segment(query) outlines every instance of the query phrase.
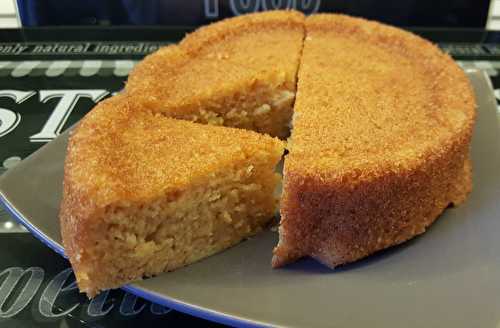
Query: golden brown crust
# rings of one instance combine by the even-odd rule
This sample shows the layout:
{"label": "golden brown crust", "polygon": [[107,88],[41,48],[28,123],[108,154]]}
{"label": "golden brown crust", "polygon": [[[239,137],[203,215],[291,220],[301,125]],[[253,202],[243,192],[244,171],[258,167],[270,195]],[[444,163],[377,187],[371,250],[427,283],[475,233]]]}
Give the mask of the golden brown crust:
{"label": "golden brown crust", "polygon": [[[90,112],[77,126],[71,133],[68,143],[64,170],[63,189],[63,198],[61,202],[59,216],[61,228],[61,233],[66,255],[70,260],[76,273],[80,262],[75,260],[81,245],[86,245],[88,236],[92,235],[100,225],[92,220],[99,216],[99,212],[113,199],[112,192],[96,197],[99,192],[104,192],[109,188],[102,179],[94,178],[93,174],[101,178],[99,166],[104,164],[98,162],[101,145],[104,149],[109,149],[113,140],[109,136],[107,129],[114,125],[114,115],[119,119],[124,110],[127,103],[123,96],[117,96],[113,98],[103,101]],[[85,143],[93,138],[94,140],[91,144]],[[96,180],[101,180],[102,185]],[[108,132],[112,133],[113,129]]]}
{"label": "golden brown crust", "polygon": [[[428,42],[412,34],[382,24],[340,15],[314,15],[306,20],[307,35],[299,75],[298,97],[295,106],[294,129],[285,163],[284,191],[281,206],[280,242],[274,252],[273,266],[280,266],[303,256],[311,256],[332,267],[353,261],[379,250],[402,242],[424,231],[449,204],[458,204],[464,201],[471,188],[469,149],[475,115],[473,94],[467,78],[450,57]],[[83,119],[70,138],[65,166],[64,194],[60,213],[63,241],[75,271],[79,271],[79,251],[88,247],[101,228],[99,219],[110,204],[146,203],[162,195],[174,199],[189,185],[247,154],[283,147],[279,141],[250,132],[199,125],[167,118],[162,115],[181,118],[202,108],[230,107],[264,86],[282,90],[294,90],[304,27],[303,15],[291,12],[272,12],[235,18],[198,30],[177,45],[164,48],[144,60],[131,75],[124,95],[102,102]],[[287,127],[281,125],[264,132],[282,136]],[[256,51],[248,57],[248,48]]]}
{"label": "golden brown crust", "polygon": [[[80,258],[85,250],[92,247],[96,236],[100,236],[103,232],[102,214],[110,207],[124,207],[145,204],[160,199],[175,200],[184,191],[198,184],[222,169],[230,170],[248,162],[248,158],[255,159],[255,163],[270,163],[278,161],[283,150],[283,141],[250,131],[198,124],[186,121],[176,120],[146,112],[136,111],[130,98],[125,95],[119,95],[98,104],[79,124],[71,134],[67,150],[64,174],[64,189],[60,212],[61,231],[66,254],[69,258],[75,271],[79,272]],[[273,212],[274,206],[268,211]]]}
{"label": "golden brown crust", "polygon": [[377,23],[340,15],[315,15],[306,20],[306,37],[299,77],[298,95],[294,110],[294,120],[290,152],[285,161],[284,184],[281,206],[280,242],[274,252],[273,266],[280,266],[303,256],[311,256],[332,267],[357,260],[376,251],[402,242],[424,231],[450,203],[459,203],[464,200],[471,187],[469,157],[469,149],[475,113],[474,97],[467,78],[450,57],[442,53],[432,44],[410,33]]}
{"label": "golden brown crust", "polygon": [[[125,96],[118,96],[99,103],[79,124],[70,137],[66,162],[66,171],[70,178],[78,179],[80,189],[99,201],[96,205],[101,207],[118,200],[128,202],[147,201],[168,190],[178,189],[190,184],[199,176],[205,176],[216,170],[219,166],[245,158],[252,152],[272,149],[283,146],[283,141],[250,131],[197,124],[186,121],[176,120],[154,114],[137,112],[134,108],[133,100]],[[148,146],[145,150],[139,147]]]}
{"label": "golden brown crust", "polygon": [[[295,93],[296,75],[304,32],[304,16],[300,13],[292,11],[273,11],[242,16],[225,20],[199,29],[186,37],[179,45],[173,45],[163,48],[146,58],[134,68],[129,77],[126,87],[127,92],[133,96],[136,105],[179,119],[193,120],[203,111],[222,113],[227,112],[234,108],[246,110],[245,104],[252,104],[257,97],[270,98],[270,90],[285,90]],[[275,126],[257,126],[251,127],[259,132],[283,137],[286,131],[286,123]],[[248,128],[229,123],[224,125]],[[291,113],[285,113],[286,118],[290,117]]]}
{"label": "golden brown crust", "polygon": [[[193,54],[201,51],[206,52],[208,46],[220,43],[225,43],[228,39],[248,35],[253,35],[254,40],[258,34],[264,32],[271,32],[274,30],[294,30],[303,31],[304,19],[304,15],[298,11],[288,10],[277,10],[258,13],[249,14],[223,20],[200,28],[185,37],[179,44],[186,52]],[[247,56],[243,59],[252,60],[251,56]],[[261,48],[273,45],[264,44]],[[254,58],[254,60],[263,60],[258,58]],[[267,69],[265,66],[261,69]]]}

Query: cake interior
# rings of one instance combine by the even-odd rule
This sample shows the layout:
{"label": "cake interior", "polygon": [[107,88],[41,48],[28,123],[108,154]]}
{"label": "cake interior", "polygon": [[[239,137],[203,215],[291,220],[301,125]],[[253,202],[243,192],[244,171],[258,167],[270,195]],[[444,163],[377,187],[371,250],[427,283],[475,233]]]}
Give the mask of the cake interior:
{"label": "cake interior", "polygon": [[94,239],[88,243],[95,246],[86,248],[79,254],[77,277],[80,289],[92,297],[99,292],[98,286],[109,288],[118,287],[128,282],[178,268],[223,250],[256,233],[268,224],[277,209],[278,200],[273,194],[280,180],[279,174],[275,173],[274,168],[282,155],[277,152],[273,154],[260,154],[259,158],[251,159],[237,167],[227,168],[182,191],[171,193],[153,201],[133,204],[115,204],[106,208],[100,217],[94,218],[100,223],[93,226],[94,231],[88,235]]}
{"label": "cake interior", "polygon": [[286,138],[290,135],[289,123],[292,117],[294,100],[295,100],[295,89],[283,84],[276,85],[268,82],[261,85],[257,84],[250,86],[248,90],[242,89],[237,92],[233,92],[221,97],[215,101],[207,101],[201,108],[182,110],[172,117],[179,119],[183,119],[203,124],[220,125],[251,130],[262,133],[281,138]]}

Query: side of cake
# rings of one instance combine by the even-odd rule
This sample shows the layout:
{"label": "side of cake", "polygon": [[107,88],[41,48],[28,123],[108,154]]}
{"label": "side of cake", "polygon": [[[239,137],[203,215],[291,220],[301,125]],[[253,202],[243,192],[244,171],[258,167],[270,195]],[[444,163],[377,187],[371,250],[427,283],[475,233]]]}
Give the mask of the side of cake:
{"label": "side of cake", "polygon": [[173,45],[163,48],[146,58],[134,68],[129,77],[125,91],[134,97],[136,105],[174,118],[212,124],[243,128],[284,138],[289,134],[288,124],[291,118],[296,86],[296,77],[304,35],[304,15],[294,11],[273,11],[262,13],[246,15],[221,21],[199,29],[182,40],[179,45]]}
{"label": "side of cake", "polygon": [[448,205],[462,203],[471,189],[471,170],[469,151],[475,113],[475,102],[467,77],[451,58],[430,43],[410,33],[378,23],[340,15],[313,15],[306,20],[306,35],[298,78],[298,95],[295,103],[292,134],[285,160],[279,245],[274,249],[273,266],[278,267],[304,256],[311,256],[331,267],[357,260],[374,252],[402,242],[423,232]]}
{"label": "side of cake", "polygon": [[65,251],[73,267],[80,290],[92,297],[102,290],[117,287],[132,281],[184,266],[229,247],[261,230],[275,214],[278,201],[274,193],[280,178],[274,169],[283,154],[284,144],[277,139],[250,131],[192,123],[136,110],[128,96],[118,96],[101,103],[85,117],[71,135],[65,165],[64,190],[60,213],[60,220]]}

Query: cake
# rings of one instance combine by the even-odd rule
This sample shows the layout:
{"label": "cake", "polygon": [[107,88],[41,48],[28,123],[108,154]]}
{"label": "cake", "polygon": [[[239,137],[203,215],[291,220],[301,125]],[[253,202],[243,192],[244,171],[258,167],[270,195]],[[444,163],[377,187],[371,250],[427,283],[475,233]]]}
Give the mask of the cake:
{"label": "cake", "polygon": [[289,135],[288,124],[291,118],[296,85],[296,76],[304,35],[304,17],[301,13],[293,11],[271,11],[266,13],[251,14],[229,19],[201,28],[189,35],[177,45],[168,46],[148,56],[133,69],[126,84],[126,90],[134,99],[136,105],[158,112],[170,117],[204,123],[249,129],[283,138]]}
{"label": "cake", "polygon": [[65,254],[69,257],[80,290],[92,296],[105,289],[114,288],[135,280],[178,268],[225,249],[256,233],[266,226],[275,213],[278,201],[273,193],[280,179],[274,168],[283,154],[283,143],[278,139],[246,130],[206,125],[172,119],[159,114],[137,111],[127,95],[114,97],[99,104],[80,122],[70,137],[65,165],[64,187],[60,219]]}
{"label": "cake", "polygon": [[273,266],[278,267],[305,256],[310,256],[331,267],[354,261],[380,250],[403,242],[421,233],[450,205],[457,205],[464,201],[471,188],[471,168],[469,150],[475,115],[475,101],[468,79],[452,59],[430,43],[408,32],[374,22],[340,15],[314,15],[306,19],[306,35],[298,78],[298,90],[294,111],[292,135],[288,145],[289,154],[285,158],[281,207],[280,241],[274,251]]}
{"label": "cake", "polygon": [[81,291],[92,297],[102,290],[117,287],[129,282],[179,268],[225,249],[265,228],[278,208],[275,190],[281,179],[274,171],[286,145],[279,138],[290,136],[285,157],[280,212],[279,242],[274,250],[272,265],[276,268],[308,255],[331,267],[355,261],[382,249],[401,243],[423,232],[448,206],[460,204],[471,190],[470,144],[475,116],[475,100],[467,77],[451,58],[429,42],[408,32],[371,21],[340,15],[313,15],[307,18],[294,11],[275,11],[232,18],[200,29],[189,35],[177,45],[170,45],[149,56],[134,69],[123,93],[99,104],[80,122],[70,137],[65,165],[64,190],[60,213],[63,242]]}

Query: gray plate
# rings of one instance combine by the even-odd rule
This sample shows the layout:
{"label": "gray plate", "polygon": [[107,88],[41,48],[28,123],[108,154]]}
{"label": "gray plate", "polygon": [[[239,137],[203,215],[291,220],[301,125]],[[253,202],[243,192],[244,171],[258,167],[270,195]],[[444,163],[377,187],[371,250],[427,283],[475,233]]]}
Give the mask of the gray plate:
{"label": "gray plate", "polygon": [[[474,168],[474,190],[467,202],[458,208],[449,209],[424,235],[402,245],[382,252],[354,264],[332,271],[310,260],[304,260],[283,269],[274,270],[270,269],[271,251],[277,241],[277,233],[268,231],[231,249],[177,271],[129,285],[124,288],[141,296],[185,312],[221,322],[238,325],[271,325],[308,327],[498,327],[500,320],[500,176],[500,139],[496,113],[496,104],[488,78],[479,71],[468,72],[474,86],[479,104],[478,119],[472,148]],[[57,215],[61,193],[63,166],[67,136],[62,135],[4,174],[0,182],[0,197],[8,210],[39,238],[62,255],[62,249]]]}

